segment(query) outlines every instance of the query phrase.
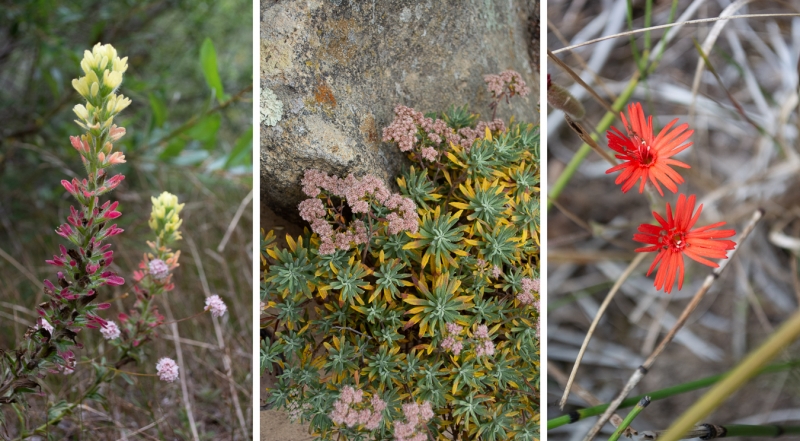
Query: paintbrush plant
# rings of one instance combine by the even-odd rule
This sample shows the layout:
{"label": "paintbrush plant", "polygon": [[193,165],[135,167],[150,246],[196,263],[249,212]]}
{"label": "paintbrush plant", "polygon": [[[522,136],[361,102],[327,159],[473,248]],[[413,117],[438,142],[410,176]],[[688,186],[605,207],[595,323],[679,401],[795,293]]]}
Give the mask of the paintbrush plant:
{"label": "paintbrush plant", "polygon": [[[0,404],[15,406],[20,416],[25,415],[26,395],[41,390],[44,378],[51,374],[71,374],[78,368],[77,351],[84,348],[81,337],[87,329],[94,329],[118,351],[115,363],[107,351],[81,363],[92,364],[94,380],[82,386],[82,396],[73,403],[62,400],[49,407],[46,423],[29,433],[22,431],[22,437],[47,434],[49,429],[86,399],[103,400],[100,386],[120,376],[132,384],[131,375],[160,377],[163,381],[174,381],[178,376],[178,366],[170,358],[162,358],[156,365],[157,374],[141,374],[119,370],[123,365],[144,360],[141,345],[155,336],[155,328],[165,321],[153,304],[153,298],[172,289],[171,273],[178,265],[179,253],[168,247],[181,238],[179,213],[183,207],[174,195],[165,192],[153,201],[153,209],[149,224],[154,234],[149,253],[145,255],[133,279],[137,300],[130,314],[119,314],[120,324],[101,316],[112,305],[100,299],[110,299],[114,288],[126,284],[125,279],[110,268],[115,259],[109,239],[124,232],[115,222],[121,216],[119,202],[103,198],[123,182],[124,176],[110,172],[114,166],[125,162],[124,153],[114,150],[114,145],[127,131],[114,123],[115,117],[132,102],[117,92],[127,67],[127,58],[120,58],[113,46],[97,44],[91,51],[85,51],[81,66],[84,75],[71,83],[85,101],[72,109],[79,119],[75,122],[86,132],[69,138],[80,156],[86,172],[86,178],[60,181],[64,189],[74,197],[77,206],[71,206],[66,222],[54,230],[67,242],[59,247],[59,252],[46,262],[57,269],[55,281],[45,280],[42,287],[47,300],[36,307],[39,317],[37,323],[29,328],[15,349],[0,349]],[[217,295],[206,299],[206,310],[218,317],[226,311],[225,305]],[[0,427],[5,428],[4,413],[0,410]]]}
{"label": "paintbrush plant", "polygon": [[114,124],[114,117],[131,103],[129,99],[116,93],[127,67],[127,58],[119,58],[113,46],[97,44],[91,51],[85,52],[81,65],[84,75],[72,81],[73,86],[86,101],[73,109],[78,118],[76,123],[86,131],[83,135],[71,137],[71,144],[80,154],[86,173],[86,179],[62,180],[62,186],[76,199],[77,207],[71,207],[67,222],[56,228],[56,233],[68,241],[47,263],[57,268],[56,281],[44,280],[44,290],[47,300],[36,307],[40,317],[37,325],[29,328],[22,341],[15,350],[0,350],[0,403],[13,403],[22,399],[23,394],[39,389],[41,377],[49,373],[70,374],[76,367],[75,350],[82,348],[77,338],[81,330],[107,328],[108,322],[99,315],[101,310],[109,308],[111,304],[99,302],[99,291],[108,286],[124,285],[124,279],[109,268],[113,261],[113,254],[108,239],[123,232],[114,221],[122,214],[117,210],[119,203],[111,200],[102,201],[101,197],[116,188],[124,178],[122,174],[110,175],[112,166],[126,162],[122,152],[113,151],[113,144],[125,134],[125,129]]}

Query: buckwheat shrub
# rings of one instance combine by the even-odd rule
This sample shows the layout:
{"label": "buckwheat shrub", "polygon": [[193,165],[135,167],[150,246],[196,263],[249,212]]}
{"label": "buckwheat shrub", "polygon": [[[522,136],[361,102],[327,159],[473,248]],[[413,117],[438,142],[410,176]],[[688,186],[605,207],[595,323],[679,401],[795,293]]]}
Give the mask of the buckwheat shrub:
{"label": "buckwheat shrub", "polygon": [[[384,130],[384,138],[406,153],[414,164],[396,178],[400,193],[395,195],[378,179],[370,175],[337,177],[315,170],[307,171],[301,183],[308,198],[298,208],[311,227],[298,237],[286,236],[284,247],[271,231],[262,237],[262,326],[269,337],[261,343],[261,368],[277,375],[276,386],[267,391],[268,404],[291,411],[293,416],[308,423],[316,438],[328,440],[538,439],[539,410],[538,406],[539,358],[538,323],[539,233],[539,128],[529,124],[481,123],[464,107],[452,107],[441,114],[426,114],[398,105],[394,122]],[[515,97],[525,90],[520,78],[511,75],[503,93]],[[468,137],[465,129],[480,132]]]}

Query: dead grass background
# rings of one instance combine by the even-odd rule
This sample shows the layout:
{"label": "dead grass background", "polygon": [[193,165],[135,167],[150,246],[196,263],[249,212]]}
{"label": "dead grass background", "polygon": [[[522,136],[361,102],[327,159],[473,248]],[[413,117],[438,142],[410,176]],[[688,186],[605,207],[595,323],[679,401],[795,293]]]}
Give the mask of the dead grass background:
{"label": "dead grass background", "polygon": [[[222,252],[218,247],[240,204],[249,191],[250,182],[198,176],[191,170],[173,170],[150,175],[140,174],[139,189],[124,187],[113,194],[121,200],[121,224],[126,232],[112,240],[115,252],[115,270],[125,277],[127,284],[117,290],[105,290],[99,295],[106,299],[117,298],[109,311],[114,314],[130,309],[134,296],[131,285],[132,274],[147,247],[143,240],[151,233],[147,224],[151,203],[148,197],[169,189],[187,204],[182,213],[184,239],[176,244],[182,252],[180,266],[175,272],[176,288],[156,304],[170,322],[165,301],[177,320],[202,311],[206,295],[204,283],[211,294],[219,294],[227,304],[229,312],[219,320],[226,349],[220,349],[211,316],[207,314],[178,324],[184,361],[179,374],[186,378],[195,419],[202,439],[249,439],[252,432],[252,256],[252,217],[249,208],[233,227],[233,233]],[[180,382],[168,384],[153,377],[133,377],[135,384],[130,386],[119,378],[103,389],[108,402],[85,401],[83,409],[53,428],[55,439],[115,439],[155,422],[156,426],[142,433],[146,439],[191,439],[182,402]],[[30,222],[21,222],[5,209],[0,211],[0,248],[25,267],[36,280],[53,279],[54,268],[43,262],[56,251],[59,237],[52,233],[57,218],[64,219],[70,205],[65,199],[58,208]],[[13,347],[35,320],[34,306],[40,302],[43,295],[27,276],[6,259],[0,259],[0,347]],[[32,424],[44,424],[47,404],[78,396],[94,378],[90,366],[84,363],[70,377],[48,376],[43,397],[31,397],[28,418]],[[159,333],[163,337],[146,345],[148,358],[143,365],[127,364],[122,370],[153,374],[159,357],[178,358],[169,326],[161,326]],[[87,349],[76,352],[80,356],[96,356],[109,349],[97,332],[83,331],[79,337]],[[247,432],[243,433],[222,359],[225,352],[231,357],[234,389],[245,419]],[[8,411],[5,416],[13,423],[15,419]],[[138,179],[134,172],[126,181]]]}

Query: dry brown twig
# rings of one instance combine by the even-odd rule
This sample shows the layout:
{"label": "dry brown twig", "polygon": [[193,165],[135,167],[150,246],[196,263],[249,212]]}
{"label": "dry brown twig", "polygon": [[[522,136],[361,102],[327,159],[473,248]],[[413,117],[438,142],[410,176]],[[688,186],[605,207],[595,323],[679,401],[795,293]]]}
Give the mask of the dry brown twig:
{"label": "dry brown twig", "polygon": [[644,259],[647,255],[644,253],[639,253],[633,260],[611,288],[596,314],[585,337],[568,379],[561,399],[559,403],[560,408],[563,410],[574,382],[577,372],[589,343],[599,322],[608,306],[624,282],[632,274],[635,269]]}

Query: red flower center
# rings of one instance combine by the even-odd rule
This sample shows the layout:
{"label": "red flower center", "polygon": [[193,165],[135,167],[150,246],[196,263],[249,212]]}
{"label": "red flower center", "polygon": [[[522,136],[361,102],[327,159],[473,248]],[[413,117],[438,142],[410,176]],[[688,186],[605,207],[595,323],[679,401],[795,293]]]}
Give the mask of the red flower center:
{"label": "red flower center", "polygon": [[683,251],[688,245],[685,239],[685,233],[674,229],[667,231],[662,231],[659,239],[659,243],[663,249],[670,249],[677,252]]}
{"label": "red flower center", "polygon": [[652,149],[650,145],[637,134],[634,133],[630,135],[632,146],[633,148],[629,149],[628,154],[638,162],[640,166],[650,167],[656,162],[656,153],[654,149]]}

